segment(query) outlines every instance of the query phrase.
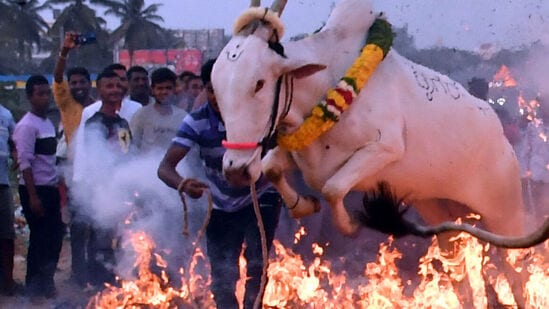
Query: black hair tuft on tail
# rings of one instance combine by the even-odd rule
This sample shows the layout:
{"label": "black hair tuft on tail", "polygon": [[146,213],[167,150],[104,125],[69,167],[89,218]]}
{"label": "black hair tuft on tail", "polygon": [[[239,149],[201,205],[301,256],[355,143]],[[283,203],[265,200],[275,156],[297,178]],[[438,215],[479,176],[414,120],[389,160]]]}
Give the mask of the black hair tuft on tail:
{"label": "black hair tuft on tail", "polygon": [[403,216],[409,208],[403,204],[403,199],[399,199],[392,191],[390,185],[386,182],[379,182],[376,190],[366,194],[363,200],[363,211],[357,211],[356,217],[360,223],[367,227],[380,231],[380,232],[392,235],[397,238],[411,234],[413,229]]}

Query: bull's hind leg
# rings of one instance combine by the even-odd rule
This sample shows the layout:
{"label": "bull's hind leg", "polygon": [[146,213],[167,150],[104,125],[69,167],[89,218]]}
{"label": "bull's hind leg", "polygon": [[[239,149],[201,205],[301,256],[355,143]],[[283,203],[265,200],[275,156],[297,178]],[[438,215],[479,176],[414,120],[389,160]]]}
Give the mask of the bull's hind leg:
{"label": "bull's hind leg", "polygon": [[[510,236],[521,236],[525,234],[525,217],[520,186],[517,185],[516,188],[504,188],[496,194],[491,196],[487,194],[478,199],[478,204],[474,205],[476,209],[480,209],[482,220],[487,230],[498,234]],[[526,281],[527,271],[523,268],[521,272],[517,272],[511,264],[505,260],[507,250],[499,248],[494,248],[489,252],[495,266],[505,274],[510,284],[515,300],[521,309],[525,306],[524,292],[523,288]]]}

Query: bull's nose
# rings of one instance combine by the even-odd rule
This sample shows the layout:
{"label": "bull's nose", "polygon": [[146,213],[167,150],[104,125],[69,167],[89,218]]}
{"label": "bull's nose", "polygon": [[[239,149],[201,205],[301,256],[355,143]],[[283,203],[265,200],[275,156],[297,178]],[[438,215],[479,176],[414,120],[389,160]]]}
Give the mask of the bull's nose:
{"label": "bull's nose", "polygon": [[[239,187],[249,186],[251,178],[248,169],[243,167],[244,168],[229,168],[224,170],[225,177],[227,180],[232,186]],[[229,160],[229,164],[231,163]]]}

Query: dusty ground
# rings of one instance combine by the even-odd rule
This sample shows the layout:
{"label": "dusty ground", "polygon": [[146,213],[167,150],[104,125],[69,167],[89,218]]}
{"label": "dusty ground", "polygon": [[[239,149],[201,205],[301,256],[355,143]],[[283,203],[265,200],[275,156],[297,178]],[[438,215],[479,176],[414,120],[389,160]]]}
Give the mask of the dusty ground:
{"label": "dusty ground", "polygon": [[[91,295],[90,292],[85,292],[69,280],[70,274],[70,243],[68,238],[66,237],[63,244],[60,260],[58,264],[57,271],[55,277],[56,286],[58,291],[58,296],[54,299],[47,300],[43,298],[40,303],[33,304],[25,295],[19,295],[11,297],[0,296],[0,308],[84,308],[87,301]],[[16,245],[16,251],[14,271],[14,277],[18,282],[23,283],[26,271],[26,250],[28,235],[28,230],[18,230]]]}

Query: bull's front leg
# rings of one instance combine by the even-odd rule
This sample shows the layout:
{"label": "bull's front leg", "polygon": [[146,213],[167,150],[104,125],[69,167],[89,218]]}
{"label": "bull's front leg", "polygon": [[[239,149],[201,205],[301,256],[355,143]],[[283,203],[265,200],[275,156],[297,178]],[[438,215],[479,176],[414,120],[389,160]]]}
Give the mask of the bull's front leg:
{"label": "bull's front leg", "polygon": [[284,173],[292,167],[292,160],[288,152],[276,147],[266,155],[262,162],[264,174],[274,186],[279,193],[290,212],[291,218],[300,218],[320,211],[320,203],[317,198],[310,196],[303,197],[293,188],[290,185],[284,176]]}
{"label": "bull's front leg", "polygon": [[351,218],[343,203],[344,198],[357,184],[363,180],[371,177],[380,171],[386,166],[391,163],[400,160],[404,154],[405,148],[404,141],[401,128],[397,126],[386,130],[380,130],[380,136],[379,140],[368,144],[354,152],[352,155],[334,175],[329,178],[324,185],[321,192],[323,196],[328,202],[331,208],[334,223],[337,229],[345,235],[352,235],[356,233],[359,226],[357,221]]}

